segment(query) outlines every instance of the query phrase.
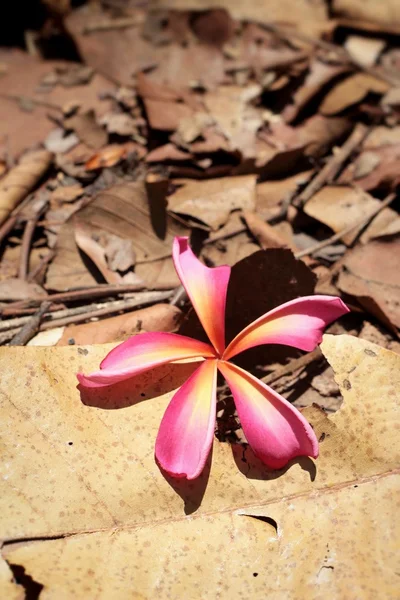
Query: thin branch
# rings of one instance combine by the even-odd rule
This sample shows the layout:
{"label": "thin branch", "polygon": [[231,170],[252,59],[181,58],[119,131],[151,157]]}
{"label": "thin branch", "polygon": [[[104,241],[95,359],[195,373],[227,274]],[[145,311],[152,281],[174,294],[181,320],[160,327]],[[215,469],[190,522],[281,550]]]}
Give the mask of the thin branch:
{"label": "thin branch", "polygon": [[10,343],[11,346],[18,345],[24,345],[38,332],[40,325],[43,316],[50,306],[50,302],[43,302],[38,310],[29,320],[23,327],[12,339]]}
{"label": "thin branch", "polygon": [[297,197],[293,203],[296,207],[301,207],[325,185],[331,183],[335,178],[344,164],[355,150],[364,140],[369,130],[365,125],[358,123],[349,137],[340,149],[337,150],[328,160],[324,166]]}

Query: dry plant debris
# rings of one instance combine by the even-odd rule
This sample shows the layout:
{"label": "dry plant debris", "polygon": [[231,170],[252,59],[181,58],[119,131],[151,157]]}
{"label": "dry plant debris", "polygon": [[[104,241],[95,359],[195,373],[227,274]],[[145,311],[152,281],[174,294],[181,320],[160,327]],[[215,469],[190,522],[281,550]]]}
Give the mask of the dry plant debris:
{"label": "dry plant debris", "polygon": [[[6,432],[2,503],[4,562],[0,563],[1,597],[23,598],[29,584],[37,597],[176,597],[229,598],[233,593],[254,597],[309,597],[394,598],[395,482],[395,402],[400,322],[399,208],[400,162],[400,16],[397,0],[372,3],[359,0],[307,1],[154,0],[149,3],[34,0],[44,20],[26,25],[21,16],[17,37],[0,50],[0,332]],[[204,333],[192,312],[172,266],[171,247],[174,235],[189,235],[195,252],[210,267],[226,264],[233,266],[226,325],[229,338],[265,311],[297,296],[315,293],[341,296],[353,312],[330,327],[322,348],[332,369],[318,352],[307,355],[276,347],[243,355],[243,365],[305,411],[322,438],[322,456],[313,466],[296,464],[280,474],[263,471],[247,448],[226,388],[219,388],[217,438],[211,475],[189,485],[163,479],[153,464],[152,437],[173,388],[187,378],[194,366],[181,364],[139,377],[138,381],[80,399],[73,380],[76,368],[92,369],[107,350],[94,344],[112,344],[144,331],[178,331],[202,339]]]}

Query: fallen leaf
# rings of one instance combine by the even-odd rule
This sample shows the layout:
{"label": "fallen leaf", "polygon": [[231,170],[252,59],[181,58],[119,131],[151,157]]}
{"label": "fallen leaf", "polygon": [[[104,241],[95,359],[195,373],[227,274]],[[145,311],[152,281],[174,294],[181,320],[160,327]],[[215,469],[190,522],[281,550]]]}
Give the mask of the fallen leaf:
{"label": "fallen leaf", "polygon": [[185,151],[183,151],[178,148],[172,143],[168,143],[157,148],[149,152],[146,157],[146,162],[151,163],[155,163],[169,161],[187,161],[193,159],[193,155]]}
{"label": "fallen leaf", "polygon": [[287,238],[282,236],[275,228],[263,220],[257,213],[249,211],[244,211],[243,216],[248,228],[262,249],[271,248],[284,248],[290,245]]}
{"label": "fallen leaf", "polygon": [[[354,224],[362,221],[372,214],[380,205],[380,201],[358,188],[330,185],[324,187],[307,202],[303,209],[305,213],[331,228],[335,232],[339,232]],[[395,233],[400,226],[400,218],[395,211],[389,208],[385,208],[372,221],[366,232],[362,235],[361,239],[365,244],[371,237],[375,237],[390,225]],[[347,245],[351,245],[358,236],[361,228],[356,229],[341,238]]]}
{"label": "fallen leaf", "polygon": [[400,305],[398,300],[400,283],[399,275],[400,271],[400,238],[397,236],[392,239],[371,241],[364,246],[358,247],[347,254],[343,264],[346,269],[339,274],[338,286],[343,292],[356,297],[359,303],[368,311],[375,315],[386,326],[391,323],[400,329]]}
{"label": "fallen leaf", "polygon": [[108,264],[111,270],[123,272],[133,267],[136,261],[136,257],[131,240],[123,239],[118,236],[111,234],[107,234],[107,243],[105,247],[105,256]]}
{"label": "fallen leaf", "polygon": [[97,228],[93,228],[86,223],[76,220],[74,223],[74,227],[75,241],[79,249],[89,257],[97,267],[107,283],[112,284],[117,284],[122,282],[122,277],[107,265],[105,249],[96,241],[96,237],[98,237]]}
{"label": "fallen leaf", "polygon": [[196,0],[152,0],[152,6],[159,9],[163,8],[179,10],[186,10],[203,11],[209,9],[220,8],[224,8],[231,14],[234,19],[267,23],[272,22],[294,23],[302,30],[311,31],[313,26],[317,23],[325,20],[327,15],[327,10],[325,4],[320,0],[311,3],[306,0],[300,0],[294,4],[289,0],[271,0],[266,4],[257,0],[249,0],[244,3],[240,0]]}
{"label": "fallen leaf", "polygon": [[[144,281],[146,285],[164,288],[171,288],[180,284],[173,267],[171,253],[173,236],[187,234],[188,230],[170,217],[166,217],[167,227],[165,239],[161,239],[153,232],[145,181],[115,185],[101,192],[88,204],[74,215],[74,222],[96,231],[96,235],[100,238],[102,234],[111,234],[123,239],[131,240],[136,258],[135,275]],[[68,221],[60,230],[57,245],[57,253],[48,270],[46,284],[49,288],[62,291],[76,287],[78,281],[81,286],[91,286],[97,281],[84,264],[75,244],[72,224]]]}
{"label": "fallen leaf", "polygon": [[[399,385],[400,359],[396,354],[350,336],[325,336],[322,348],[334,370],[344,401],[340,410],[328,418],[315,406],[304,411],[321,441],[320,456],[315,464],[306,458],[294,462],[289,468],[273,473],[261,465],[248,448],[215,441],[211,473],[188,485],[182,480],[165,480],[154,463],[153,446],[161,415],[172,394],[166,390],[181,383],[193,365],[178,365],[153,371],[124,384],[86,395],[82,404],[75,386],[75,370],[93,370],[110,346],[96,347],[33,348],[1,349],[5,387],[3,471],[5,490],[2,496],[1,531],[5,561],[24,569],[35,582],[40,582],[48,596],[80,597],[83,584],[88,597],[98,593],[130,596],[132,589],[143,598],[194,597],[213,598],[221,587],[221,575],[224,571],[224,592],[237,594],[259,599],[284,593],[285,597],[329,596],[333,587],[342,598],[349,594],[348,572],[352,573],[351,587],[355,597],[364,597],[366,588],[370,597],[396,597],[397,541],[398,527],[393,515],[397,487],[398,439],[394,423]],[[27,462],[23,452],[40,453],[40,461]],[[371,544],[378,522],[381,544]],[[174,560],[173,571],[163,569],[172,555]],[[13,369],[18,365],[18,385],[13,385]],[[24,380],[29,386],[29,396],[19,385]],[[19,446],[15,449],[15,431],[19,431]],[[292,568],[294,563],[303,565],[301,572]]]}
{"label": "fallen leaf", "polygon": [[46,274],[46,289],[61,291],[65,291],[76,288],[83,287],[91,287],[96,285],[97,281],[95,277],[88,269],[83,261],[75,242],[74,229],[71,221],[67,221],[59,230],[55,247],[56,253],[55,257],[50,264]]}
{"label": "fallen leaf", "polygon": [[[1,136],[6,136],[8,143],[8,151],[12,157],[18,156],[27,149],[32,148],[43,142],[54,128],[54,121],[49,116],[59,120],[62,115],[62,107],[72,103],[76,104],[78,94],[76,88],[57,85],[51,87],[39,85],[42,79],[57,68],[72,64],[60,61],[40,60],[16,49],[10,50],[3,48],[0,52],[0,61],[8,67],[6,72],[1,78],[1,85],[5,95],[0,98],[0,112],[2,116],[0,131]],[[115,85],[97,72],[88,84],[79,87],[79,109],[84,112],[93,108],[98,116],[109,110],[111,104],[109,100],[101,100],[100,96],[114,89]],[[24,98],[30,107],[29,112],[21,108]]]}
{"label": "fallen leaf", "polygon": [[71,202],[75,201],[78,198],[84,194],[84,190],[80,184],[74,184],[72,185],[60,186],[55,189],[51,194],[51,202],[58,204],[58,203]]}
{"label": "fallen leaf", "polygon": [[[160,50],[142,37],[139,25],[122,29],[99,30],[87,33],[84,32],[100,20],[112,21],[112,17],[97,4],[89,4],[71,12],[64,21],[66,27],[73,40],[74,40],[85,63],[112,80],[126,86],[131,86],[133,82],[133,75],[156,65],[160,54]],[[127,6],[127,12],[132,17],[138,14],[135,9],[131,12]]]}
{"label": "fallen leaf", "polygon": [[263,122],[260,109],[250,105],[250,101],[258,97],[262,90],[260,86],[254,84],[246,87],[232,86],[220,86],[213,92],[208,92],[204,97],[204,103],[211,117],[217,124],[219,129],[230,143],[230,148],[233,150],[239,149],[244,156],[254,156],[255,152],[256,134]]}
{"label": "fallen leaf", "polygon": [[313,170],[308,170],[283,179],[274,180],[258,183],[256,188],[257,198],[256,207],[257,211],[264,219],[275,217],[280,213],[282,205],[294,195],[299,186],[308,182],[313,174]]}
{"label": "fallen leaf", "polygon": [[42,287],[37,284],[28,282],[21,279],[14,278],[10,278],[0,282],[0,301],[13,301],[22,300],[45,296],[46,294]]}
{"label": "fallen leaf", "polygon": [[351,35],[346,38],[345,47],[346,49],[355,62],[364,67],[371,67],[375,65],[379,56],[385,47],[386,43],[383,39],[372,38],[356,35]]}
{"label": "fallen leaf", "polygon": [[221,179],[213,179],[201,181],[179,180],[175,182],[182,185],[168,199],[168,209],[172,212],[187,215],[208,225],[211,229],[216,230],[227,221],[231,211],[238,209],[254,210],[256,201],[256,176],[251,175],[240,177],[225,177]]}
{"label": "fallen leaf", "polygon": [[333,0],[332,8],[335,12],[352,20],[368,21],[379,25],[400,26],[400,8],[397,0],[388,0],[378,3],[370,3],[363,0]]}
{"label": "fallen leaf", "polygon": [[129,337],[138,333],[148,331],[163,331],[172,332],[176,331],[179,325],[182,315],[181,311],[176,307],[168,304],[159,304],[137,310],[96,322],[69,326],[64,329],[63,334],[57,342],[57,346],[69,344],[72,339],[76,345],[89,344],[102,344],[110,342],[123,341]]}
{"label": "fallen leaf", "polygon": [[356,73],[336,85],[325,97],[320,106],[320,112],[325,116],[335,115],[347,108],[362,101],[368,93],[373,92],[377,94],[385,94],[391,86],[389,84],[373,76],[366,73]]}
{"label": "fallen leaf", "polygon": [[46,150],[37,150],[26,154],[22,157],[18,165],[13,168],[4,176],[0,182],[0,224],[6,220],[12,211],[28,194],[34,187],[45,173],[49,167],[52,161],[53,155]]}
{"label": "fallen leaf", "polygon": [[82,142],[91,148],[98,149],[106,145],[108,138],[107,132],[96,122],[94,110],[91,110],[85,113],[81,113],[64,120],[64,126],[68,129],[73,130]]}
{"label": "fallen leaf", "polygon": [[148,120],[150,125],[154,129],[164,131],[173,131],[177,129],[181,121],[185,119],[191,119],[193,115],[192,109],[184,103],[172,102],[147,98],[145,98],[144,103]]}
{"label": "fallen leaf", "polygon": [[334,80],[348,71],[348,67],[341,65],[334,65],[328,64],[319,60],[314,60],[309,67],[309,72],[305,80],[303,85],[299,87],[293,95],[290,105],[284,108],[283,115],[286,122],[291,122],[296,119],[309,104],[314,99],[321,94],[327,87],[332,85]]}

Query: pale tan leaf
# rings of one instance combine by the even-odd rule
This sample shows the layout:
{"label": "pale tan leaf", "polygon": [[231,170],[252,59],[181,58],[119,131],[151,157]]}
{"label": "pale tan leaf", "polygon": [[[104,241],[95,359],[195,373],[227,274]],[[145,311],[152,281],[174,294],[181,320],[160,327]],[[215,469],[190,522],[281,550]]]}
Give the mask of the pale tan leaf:
{"label": "pale tan leaf", "polygon": [[7,600],[24,600],[25,596],[25,591],[23,587],[19,585],[15,582],[13,574],[10,568],[6,562],[0,556],[0,590],[3,598],[7,598]]}
{"label": "pale tan leaf", "polygon": [[[398,430],[398,398],[400,379],[400,356],[354,336],[327,336],[321,347],[333,368],[345,402],[339,411],[328,419],[316,406],[305,411],[321,442],[320,455],[315,464],[310,459],[295,460],[290,467],[275,473],[264,468],[246,447],[215,442],[211,471],[193,483],[163,479],[153,460],[153,445],[161,415],[172,394],[166,391],[180,384],[194,367],[190,364],[163,367],[124,384],[86,394],[83,404],[75,387],[75,370],[93,370],[110,346],[1,349],[4,443],[2,466],[4,489],[1,499],[0,524],[7,562],[23,567],[28,575],[44,586],[43,598],[109,597],[124,598],[228,598],[234,595],[263,600],[267,597],[304,598],[331,597],[333,588],[338,598],[396,598],[398,562],[398,521],[394,517],[399,457]],[[27,538],[54,536],[61,538],[23,543]]]}

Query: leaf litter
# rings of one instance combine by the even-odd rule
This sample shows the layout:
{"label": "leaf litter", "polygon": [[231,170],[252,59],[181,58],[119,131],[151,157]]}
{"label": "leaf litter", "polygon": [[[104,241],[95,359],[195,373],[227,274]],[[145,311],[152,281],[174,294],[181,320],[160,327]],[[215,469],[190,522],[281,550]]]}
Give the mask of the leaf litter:
{"label": "leaf litter", "polygon": [[[393,501],[396,485],[395,397],[399,343],[399,210],[400,86],[398,50],[394,36],[400,29],[397,7],[388,0],[372,11],[361,2],[342,0],[328,4],[271,2],[266,12],[257,2],[207,3],[157,0],[150,9],[130,3],[113,9],[110,3],[84,3],[79,7],[43,2],[47,19],[24,49],[0,50],[1,111],[0,140],[0,334],[6,432],[2,522],[3,556],[0,573],[3,596],[21,598],[30,585],[40,596],[159,597],[229,597],[233,588],[258,599],[268,594],[297,598],[320,594],[349,596],[345,572],[361,573],[353,577],[354,597],[395,597],[395,583],[387,573],[395,571]],[[314,292],[341,296],[353,312],[330,327],[322,347],[330,367],[319,351],[306,355],[276,346],[248,351],[242,364],[303,410],[320,436],[321,456],[315,463],[300,461],[279,473],[264,471],[247,446],[226,387],[219,387],[217,441],[207,474],[191,484],[162,479],[151,454],[157,422],[172,393],[194,369],[192,364],[175,365],[81,398],[72,381],[76,370],[95,368],[112,344],[144,331],[180,331],[202,339],[203,333],[188,305],[172,265],[171,243],[174,235],[190,235],[192,247],[208,266],[232,265],[226,330],[229,338],[259,315],[287,300]],[[48,25],[59,29],[65,48],[51,47]],[[231,554],[232,545],[239,549],[240,562]],[[15,434],[24,448],[15,450]],[[6,347],[19,342],[28,348]],[[37,453],[34,463],[25,457]]]}

